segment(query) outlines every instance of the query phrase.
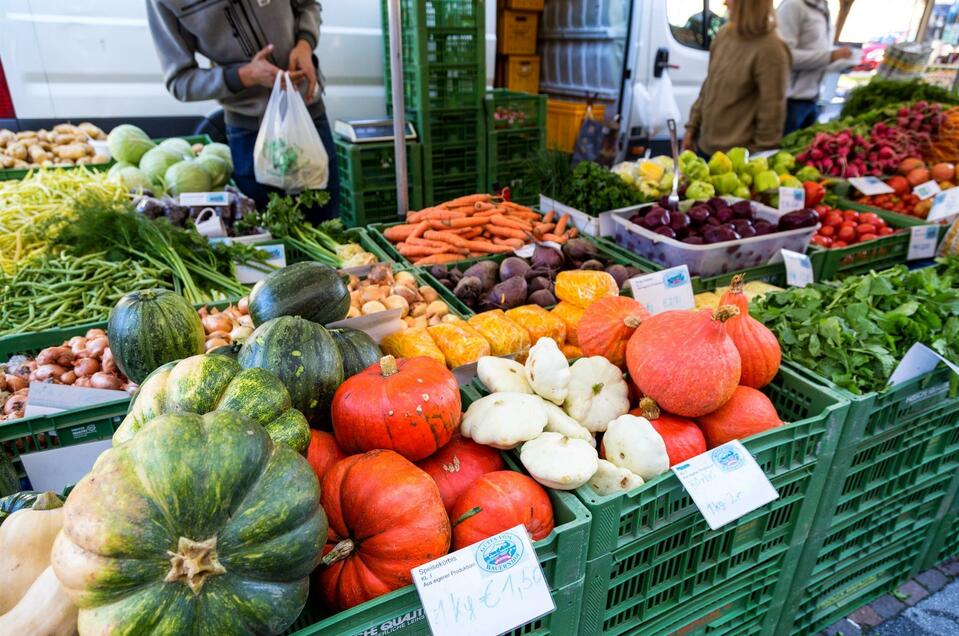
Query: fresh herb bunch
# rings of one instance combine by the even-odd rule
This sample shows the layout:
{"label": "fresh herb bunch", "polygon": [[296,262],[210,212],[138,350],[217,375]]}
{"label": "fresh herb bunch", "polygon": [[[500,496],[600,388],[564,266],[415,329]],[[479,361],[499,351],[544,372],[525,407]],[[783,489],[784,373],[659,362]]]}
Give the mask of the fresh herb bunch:
{"label": "fresh herb bunch", "polygon": [[937,102],[945,104],[959,104],[959,95],[941,87],[929,84],[916,79],[907,81],[883,79],[875,76],[870,82],[854,89],[845,101],[841,113],[841,118],[852,117],[858,117],[868,112],[907,102],[914,102],[922,100],[929,102]]}
{"label": "fresh herb bunch", "polygon": [[556,198],[560,195],[563,185],[572,178],[573,170],[571,162],[571,155],[557,150],[549,150],[544,147],[540,147],[536,154],[525,162],[524,170],[525,181],[533,185],[538,185],[540,192],[551,198]]}
{"label": "fresh herb bunch", "polygon": [[785,358],[812,370],[854,394],[883,390],[902,357],[914,343],[921,342],[951,361],[959,362],[959,258],[941,259],[939,267],[929,267],[910,271],[904,266],[828,283],[820,283],[765,295],[751,304],[750,313],[777,335]]}
{"label": "fresh herb bunch", "polygon": [[602,212],[634,205],[640,202],[641,195],[610,170],[594,162],[582,161],[573,169],[571,177],[563,184],[559,196],[560,202],[594,216]]}

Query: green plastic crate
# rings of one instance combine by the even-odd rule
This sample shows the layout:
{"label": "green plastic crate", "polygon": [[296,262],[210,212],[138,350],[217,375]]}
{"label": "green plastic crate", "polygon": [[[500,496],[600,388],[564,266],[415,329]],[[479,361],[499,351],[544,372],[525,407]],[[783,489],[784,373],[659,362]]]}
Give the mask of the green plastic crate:
{"label": "green plastic crate", "polygon": [[[849,412],[809,534],[804,544],[792,585],[782,600],[783,610],[775,634],[788,634],[807,627],[806,608],[813,596],[821,593],[819,579],[842,567],[854,572],[858,564],[870,561],[877,552],[883,552],[882,533],[899,533],[898,523],[883,516],[891,504],[905,491],[917,492],[944,475],[951,479],[959,469],[959,398],[952,387],[953,378],[950,369],[941,368],[880,393],[853,395],[810,370],[786,362],[783,366],[793,368],[812,381],[831,390],[850,401]],[[924,500],[915,504],[925,514],[934,517],[937,509],[947,506],[950,489],[941,484],[930,490],[923,490]],[[918,571],[923,554],[893,555],[902,571]],[[934,527],[926,527],[919,531],[927,544],[933,539]],[[872,546],[855,543],[860,536],[873,541]]]}
{"label": "green plastic crate", "polygon": [[484,102],[487,129],[492,134],[499,131],[509,131],[530,130],[534,132],[542,131],[545,136],[547,109],[547,99],[545,95],[541,95],[519,92],[501,88],[486,91]]}
{"label": "green plastic crate", "polygon": [[[352,143],[337,136],[335,140],[340,187],[356,193],[377,189],[396,187],[396,173],[395,148],[393,142],[375,143]],[[406,144],[408,187],[415,188],[422,185],[422,145],[415,141],[408,141]]]}
{"label": "green plastic crate", "polygon": [[408,109],[407,114],[408,121],[414,122],[420,140],[423,146],[424,163],[429,156],[432,144],[446,145],[451,144],[468,144],[479,145],[484,143],[485,125],[481,109],[474,107],[454,109],[434,109],[423,111]]}
{"label": "green plastic crate", "polygon": [[491,171],[503,171],[521,161],[536,157],[538,150],[545,147],[545,130],[493,131],[488,128],[487,143],[488,165]]}
{"label": "green plastic crate", "polygon": [[[362,191],[353,191],[347,188],[341,188],[340,205],[340,218],[346,226],[354,228],[364,228],[374,223],[389,223],[394,222],[398,219],[397,196],[395,185],[376,189],[370,189]],[[414,185],[407,190],[409,210],[417,210],[423,208],[423,191],[421,185]]]}

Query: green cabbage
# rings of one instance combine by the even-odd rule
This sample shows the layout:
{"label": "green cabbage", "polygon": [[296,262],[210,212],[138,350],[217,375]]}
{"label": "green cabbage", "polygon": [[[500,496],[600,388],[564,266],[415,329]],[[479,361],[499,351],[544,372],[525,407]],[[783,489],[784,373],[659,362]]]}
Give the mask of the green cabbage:
{"label": "green cabbage", "polygon": [[146,176],[156,183],[162,179],[169,167],[182,160],[181,156],[172,152],[161,145],[146,152],[141,159],[139,163],[139,168]]}
{"label": "green cabbage", "polygon": [[215,188],[221,187],[228,182],[232,171],[231,166],[221,158],[209,153],[205,155],[202,153],[195,161],[210,175],[212,186]]}
{"label": "green cabbage", "polygon": [[200,156],[211,155],[216,156],[224,160],[230,167],[231,172],[233,168],[232,155],[229,146],[221,143],[214,142],[204,146],[200,153]]}
{"label": "green cabbage", "polygon": [[108,135],[108,147],[113,158],[117,160],[135,165],[146,152],[155,146],[154,142],[150,139],[144,131],[134,125],[123,124],[114,128]]}
{"label": "green cabbage", "polygon": [[164,176],[164,180],[167,190],[170,194],[177,195],[184,192],[209,192],[212,187],[212,181],[210,176],[200,163],[193,159],[179,162],[169,167]]}
{"label": "green cabbage", "polygon": [[112,178],[116,176],[119,171],[125,168],[132,167],[137,167],[136,165],[126,162],[122,161],[118,161],[108,170],[108,177],[112,179]]}
{"label": "green cabbage", "polygon": [[124,166],[110,177],[112,180],[121,184],[130,191],[139,191],[143,190],[152,191],[154,186],[152,181],[138,168],[134,166]]}
{"label": "green cabbage", "polygon": [[182,138],[170,138],[160,142],[160,147],[185,159],[191,159],[195,157],[191,144]]}

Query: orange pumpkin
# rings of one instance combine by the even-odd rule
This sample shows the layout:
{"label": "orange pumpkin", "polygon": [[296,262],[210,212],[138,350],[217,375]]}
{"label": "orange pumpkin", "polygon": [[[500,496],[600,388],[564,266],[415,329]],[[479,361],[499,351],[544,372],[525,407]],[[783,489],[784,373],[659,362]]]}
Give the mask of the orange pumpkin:
{"label": "orange pumpkin", "polygon": [[496,471],[484,475],[475,480],[459,497],[450,516],[455,525],[453,533],[453,548],[459,549],[473,544],[523,523],[534,541],[545,538],[554,528],[552,504],[545,489],[528,476],[512,471]]}
{"label": "orange pumpkin", "polygon": [[311,437],[306,457],[318,479],[322,480],[328,470],[337,462],[347,457],[336,441],[335,437],[329,432],[312,429],[310,431]]}
{"label": "orange pumpkin", "polygon": [[655,401],[649,398],[642,398],[637,408],[629,412],[633,415],[645,417],[662,438],[665,444],[670,466],[674,466],[707,451],[706,443],[703,433],[692,420],[667,413],[661,411]]}
{"label": "orange pumpkin", "polygon": [[502,470],[504,465],[499,451],[491,447],[482,445],[456,434],[450,442],[433,455],[417,463],[417,466],[431,476],[437,484],[447,512],[451,513],[455,502],[465,489],[481,476],[487,473]]}
{"label": "orange pumpkin", "polygon": [[643,305],[632,298],[615,296],[599,299],[587,307],[579,323],[577,334],[581,349],[585,356],[603,356],[622,369],[626,369],[626,346],[633,333],[642,321],[651,316]]}
{"label": "orange pumpkin", "polygon": [[739,386],[728,401],[718,409],[706,415],[696,418],[697,423],[702,431],[709,448],[713,448],[735,439],[743,440],[755,434],[783,425],[774,406],[766,395],[751,387]]}
{"label": "orange pumpkin", "polygon": [[739,314],[726,321],[726,332],[735,345],[741,359],[741,371],[740,384],[758,389],[769,383],[776,375],[780,367],[782,354],[778,339],[772,331],[749,314],[749,301],[743,290],[744,275],[740,274],[733,277],[731,284],[720,300],[720,305],[733,305],[739,309]]}

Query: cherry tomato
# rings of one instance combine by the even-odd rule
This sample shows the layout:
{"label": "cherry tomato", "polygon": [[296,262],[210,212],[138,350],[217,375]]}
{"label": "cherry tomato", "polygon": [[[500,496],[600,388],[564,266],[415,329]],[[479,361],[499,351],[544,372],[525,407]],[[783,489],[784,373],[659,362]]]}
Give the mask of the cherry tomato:
{"label": "cherry tomato", "polygon": [[852,242],[856,236],[856,232],[854,227],[846,226],[845,225],[839,229],[837,236],[839,240],[847,243]]}
{"label": "cherry tomato", "polygon": [[860,223],[878,225],[882,219],[877,214],[870,212],[866,212],[861,214],[859,219]]}
{"label": "cherry tomato", "polygon": [[832,246],[834,248],[848,247],[848,243],[842,240],[834,240]]}
{"label": "cherry tomato", "polygon": [[886,226],[885,226],[878,229],[878,235],[881,236],[887,236],[892,234],[896,231],[894,229]]}
{"label": "cherry tomato", "polygon": [[853,220],[857,220],[859,217],[859,212],[851,210],[847,210],[842,213],[844,220],[848,221]]}
{"label": "cherry tomato", "polygon": [[859,224],[855,221],[851,220],[846,220],[848,221],[843,221],[840,227],[842,228],[846,228],[847,227],[855,229],[858,225]]}
{"label": "cherry tomato", "polygon": [[870,234],[875,235],[876,231],[876,228],[873,224],[863,223],[856,227],[856,231],[858,235],[862,236],[863,235]]}
{"label": "cherry tomato", "polygon": [[833,237],[836,233],[836,229],[834,226],[826,225],[819,229],[819,235],[826,237]]}
{"label": "cherry tomato", "polygon": [[836,212],[830,212],[825,221],[825,225],[837,227],[841,225],[843,221],[842,215]]}
{"label": "cherry tomato", "polygon": [[819,235],[816,235],[811,238],[811,242],[822,247],[829,247],[833,243],[831,238]]}
{"label": "cherry tomato", "polygon": [[878,238],[876,234],[874,233],[867,233],[859,236],[859,240],[860,242],[864,242],[872,240]]}

